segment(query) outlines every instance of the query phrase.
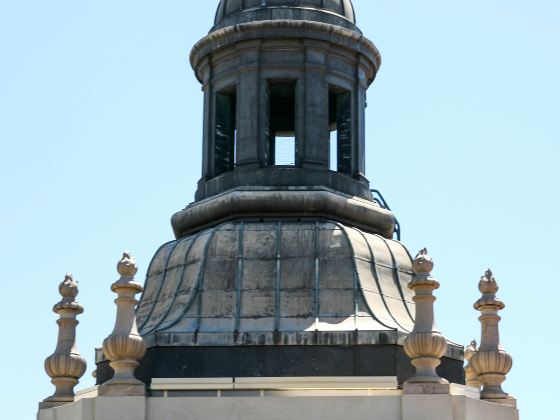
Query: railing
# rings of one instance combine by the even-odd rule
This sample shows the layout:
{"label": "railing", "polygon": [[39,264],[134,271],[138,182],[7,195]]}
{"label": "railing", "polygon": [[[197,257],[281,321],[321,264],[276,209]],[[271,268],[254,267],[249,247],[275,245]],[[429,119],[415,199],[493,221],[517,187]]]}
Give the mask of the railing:
{"label": "railing", "polygon": [[[388,210],[391,211],[390,207],[379,190],[373,189],[369,190],[372,192],[373,196],[373,200],[383,208]],[[399,222],[395,217],[395,225],[394,236],[395,234],[397,240],[400,241],[401,239],[401,227]]]}

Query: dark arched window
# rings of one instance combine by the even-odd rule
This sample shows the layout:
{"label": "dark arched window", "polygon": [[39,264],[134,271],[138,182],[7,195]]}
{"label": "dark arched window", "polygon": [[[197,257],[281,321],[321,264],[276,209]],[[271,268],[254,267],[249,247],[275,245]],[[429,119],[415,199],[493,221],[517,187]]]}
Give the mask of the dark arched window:
{"label": "dark arched window", "polygon": [[234,86],[223,91],[216,93],[215,100],[215,105],[214,162],[214,171],[216,175],[232,170],[235,165],[236,137],[237,132],[236,127],[236,87]]}
{"label": "dark arched window", "polygon": [[351,176],[351,163],[352,125],[351,92],[345,90],[331,85],[329,92],[329,128],[331,132],[330,140],[330,170],[337,171]]}
{"label": "dark arched window", "polygon": [[280,81],[269,81],[269,114],[267,135],[269,140],[268,144],[267,157],[268,165],[275,165],[292,166],[296,164],[296,113],[296,96],[295,94],[296,80],[282,80]]}

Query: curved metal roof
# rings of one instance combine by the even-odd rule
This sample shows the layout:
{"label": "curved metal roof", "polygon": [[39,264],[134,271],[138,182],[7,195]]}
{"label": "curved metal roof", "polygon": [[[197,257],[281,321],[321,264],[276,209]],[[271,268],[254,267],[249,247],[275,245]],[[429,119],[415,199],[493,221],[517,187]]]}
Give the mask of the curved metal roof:
{"label": "curved metal roof", "polygon": [[351,0],[221,0],[216,13],[214,30],[233,25],[255,21],[283,19],[298,20],[311,20],[338,25],[355,29],[356,22],[354,9]]}
{"label": "curved metal roof", "polygon": [[409,332],[413,326],[413,310],[412,295],[406,285],[413,274],[410,254],[401,243],[331,221],[240,221],[226,223],[163,245],[156,253],[150,265],[143,295],[137,309],[138,326],[142,335],[148,338],[148,344],[191,345],[308,344],[306,333],[320,332],[337,337],[376,331]]}

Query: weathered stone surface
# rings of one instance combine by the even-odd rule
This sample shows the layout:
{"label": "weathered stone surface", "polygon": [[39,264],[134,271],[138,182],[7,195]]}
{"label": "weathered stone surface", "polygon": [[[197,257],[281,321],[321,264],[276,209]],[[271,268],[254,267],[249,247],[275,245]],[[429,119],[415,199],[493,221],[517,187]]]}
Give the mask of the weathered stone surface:
{"label": "weathered stone surface", "polygon": [[134,296],[142,291],[142,286],[133,279],[138,269],[136,261],[130,253],[126,251],[116,267],[121,277],[110,287],[118,296],[115,302],[117,306],[117,315],[114,330],[103,342],[103,352],[110,361],[110,365],[114,372],[113,378],[105,382],[99,389],[99,395],[104,396],[145,396],[145,387],[143,383],[135,378],[134,371],[138,367],[140,359],[144,356],[146,349],[143,339],[138,332],[135,311],[137,301]]}
{"label": "weathered stone surface", "polygon": [[[293,345],[305,343],[305,335],[318,332],[331,337],[330,344],[348,344],[336,338],[338,333],[348,333],[359,338],[362,331],[395,330],[408,333],[413,327],[412,293],[405,286],[412,276],[411,257],[401,243],[334,222],[320,221],[254,221],[248,220],[222,224],[164,245],[156,254],[149,268],[145,290],[137,311],[140,332],[150,344],[154,335],[160,340],[169,334],[178,345],[259,345],[270,335],[274,343]],[[191,343],[179,337],[196,333],[195,342]]]}
{"label": "weathered stone surface", "polygon": [[499,329],[499,323],[501,319],[498,313],[505,308],[505,304],[496,296],[499,288],[491,270],[487,270],[479,283],[479,289],[483,296],[474,305],[475,309],[481,312],[480,320],[482,328],[482,335],[480,348],[473,355],[471,361],[472,366],[482,386],[481,398],[489,401],[507,404],[512,404],[513,398],[503,391],[502,384],[506,380],[506,376],[512,368],[513,361],[511,356],[501,348]]}
{"label": "weathered stone surface", "polygon": [[354,9],[350,0],[332,0],[326,1],[316,0],[222,0],[218,7],[213,30],[224,27],[252,21],[282,19],[299,20],[318,21],[346,27],[356,30]]}
{"label": "weathered stone surface", "polygon": [[54,306],[53,311],[61,317],[57,322],[59,326],[59,333],[55,352],[45,360],[45,369],[56,388],[55,393],[40,404],[40,408],[49,408],[64,405],[74,401],[74,388],[84,374],[87,366],[86,361],[78,351],[76,341],[76,328],[78,324],[76,317],[83,312],[83,308],[76,300],[78,293],[78,284],[71,274],[66,274],[64,281],[59,285],[59,292],[63,299]]}
{"label": "weathered stone surface", "polygon": [[388,239],[393,237],[395,222],[393,214],[370,200],[362,199],[320,188],[278,190],[277,188],[265,189],[239,188],[219,195],[207,200],[193,203],[185,209],[175,214],[172,219],[172,225],[177,239],[199,231],[206,227],[214,226],[227,221],[242,218],[276,218],[280,217],[297,219],[302,218],[325,218],[344,223],[364,230],[370,233],[379,234]]}
{"label": "weathered stone surface", "polygon": [[[413,331],[406,337],[404,348],[416,369],[416,375],[408,380],[407,384],[418,384],[427,386],[409,387],[409,393],[441,393],[445,390],[449,390],[448,381],[438,375],[436,369],[441,363],[441,357],[447,352],[447,339],[437,330],[434,313],[434,303],[436,299],[433,294],[434,290],[438,289],[441,284],[430,274],[435,264],[425,248],[418,253],[412,264],[414,275],[407,286],[414,291],[413,301],[416,305],[415,322]],[[433,384],[431,386],[425,384]]]}
{"label": "weathered stone surface", "polygon": [[76,403],[53,410],[43,410],[39,412],[38,420],[107,420],[111,419],[128,420],[154,420],[187,418],[191,420],[235,420],[258,419],[278,420],[293,419],[324,420],[362,420],[373,416],[377,420],[477,420],[485,419],[500,420],[519,420],[519,413],[514,407],[497,404],[493,404],[459,395],[402,395],[397,391],[372,391],[367,395],[349,395],[346,390],[318,395],[304,395],[297,393],[292,397],[284,395],[278,396],[251,391],[244,394],[223,392],[222,397],[212,397],[206,394],[201,395],[148,398],[136,397],[124,397],[116,398],[102,397],[81,400]]}
{"label": "weathered stone surface", "polygon": [[[191,63],[205,90],[203,173],[195,196],[197,201],[240,187],[254,186],[287,188],[292,187],[322,187],[370,200],[369,183],[365,176],[365,122],[366,90],[373,81],[380,65],[380,56],[374,45],[357,31],[315,20],[261,20],[255,19],[214,31],[196,44],[191,53]],[[293,137],[295,144],[293,165],[283,166],[274,161],[272,155],[276,134],[280,137]],[[283,102],[275,109],[272,88],[279,83],[286,83],[293,88],[290,104]],[[235,108],[216,105],[223,95],[231,95]],[[277,127],[274,122],[278,113],[293,120],[283,127]],[[335,98],[342,93],[347,99],[346,106],[339,109]],[[331,156],[330,149],[336,147],[337,162],[330,162]],[[330,134],[336,130],[337,143],[330,142]],[[291,8],[281,7],[283,13]]]}

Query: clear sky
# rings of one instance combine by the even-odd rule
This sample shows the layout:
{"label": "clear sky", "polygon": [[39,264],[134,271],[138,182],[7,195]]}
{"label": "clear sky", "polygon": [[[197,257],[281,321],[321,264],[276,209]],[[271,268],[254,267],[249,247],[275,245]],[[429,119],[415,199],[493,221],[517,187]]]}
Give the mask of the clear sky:
{"label": "clear sky", "polygon": [[[0,389],[3,419],[33,419],[37,402],[53,393],[42,362],[54,350],[57,330],[51,306],[60,299],[56,289],[68,270],[81,282],[80,302],[87,308],[78,330],[79,347],[90,365],[80,387],[93,384],[94,348],[112,331],[115,312],[110,285],[117,277],[115,266],[123,250],[130,249],[140,262],[140,280],[157,246],[172,238],[169,217],[191,201],[200,174],[202,95],[188,63],[189,49],[209,30],[218,1],[72,0],[0,0],[0,251],[2,294],[1,304]],[[560,204],[557,185],[559,180],[560,4],[557,0],[430,0],[426,1],[354,0],[359,26],[383,53],[383,67],[369,92],[367,114],[367,174],[374,187],[382,190],[403,226],[403,240],[413,252],[426,245],[436,262],[435,276],[441,281],[435,316],[448,339],[464,344],[481,335],[473,303],[479,296],[476,284],[486,268],[492,267],[501,286],[500,295],[507,305],[502,321],[503,345],[513,356],[515,365],[504,388],[518,398],[523,419],[556,420],[558,416],[550,407],[556,398],[558,332],[557,283]]]}

